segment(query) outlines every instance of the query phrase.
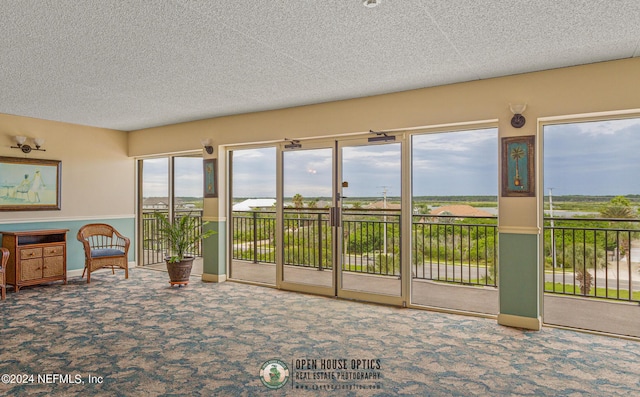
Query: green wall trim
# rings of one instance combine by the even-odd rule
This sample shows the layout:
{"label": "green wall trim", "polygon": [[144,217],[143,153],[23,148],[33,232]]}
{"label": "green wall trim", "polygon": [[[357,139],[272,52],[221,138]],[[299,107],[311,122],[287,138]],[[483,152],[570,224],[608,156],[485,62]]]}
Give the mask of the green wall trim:
{"label": "green wall trim", "polygon": [[523,234],[499,233],[499,291],[500,313],[515,316],[537,318],[541,316],[540,293],[540,274],[538,266],[539,246],[538,247],[539,235],[535,234]]}
{"label": "green wall trim", "polygon": [[203,245],[203,273],[211,275],[226,275],[226,246],[227,242],[226,237],[226,221],[222,220],[217,221],[210,221],[205,223],[204,230],[212,230],[216,231],[216,234],[204,240]]}
{"label": "green wall trim", "polygon": [[129,262],[136,261],[135,251],[136,253],[135,244],[136,240],[135,235],[135,217],[130,218],[104,219],[95,219],[50,221],[22,223],[9,223],[0,225],[0,234],[4,231],[19,231],[49,229],[70,229],[67,233],[67,271],[82,269],[84,268],[84,253],[82,245],[76,238],[78,231],[83,225],[91,223],[106,223],[111,225],[116,228],[119,232],[131,240],[128,258]]}

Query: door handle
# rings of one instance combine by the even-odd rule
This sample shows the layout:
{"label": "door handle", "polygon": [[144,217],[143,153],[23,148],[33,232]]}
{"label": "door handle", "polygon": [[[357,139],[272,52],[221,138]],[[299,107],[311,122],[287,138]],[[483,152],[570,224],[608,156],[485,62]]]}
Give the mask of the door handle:
{"label": "door handle", "polygon": [[337,207],[331,207],[330,210],[330,226],[333,227],[340,227],[341,219],[341,209]]}

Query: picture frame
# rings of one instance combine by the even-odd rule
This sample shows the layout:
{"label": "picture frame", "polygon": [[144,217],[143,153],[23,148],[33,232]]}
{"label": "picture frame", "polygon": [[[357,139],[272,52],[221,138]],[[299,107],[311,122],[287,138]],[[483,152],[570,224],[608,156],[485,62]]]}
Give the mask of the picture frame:
{"label": "picture frame", "polygon": [[7,157],[0,157],[0,211],[22,211],[61,210],[61,160],[49,160]]}
{"label": "picture frame", "polygon": [[502,197],[530,197],[535,196],[535,170],[534,166],[535,152],[535,136],[522,136],[520,137],[512,137],[502,138],[501,152],[502,174]]}
{"label": "picture frame", "polygon": [[203,161],[204,173],[203,171],[204,187],[204,198],[214,198],[218,197],[217,176],[217,159],[205,159]]}

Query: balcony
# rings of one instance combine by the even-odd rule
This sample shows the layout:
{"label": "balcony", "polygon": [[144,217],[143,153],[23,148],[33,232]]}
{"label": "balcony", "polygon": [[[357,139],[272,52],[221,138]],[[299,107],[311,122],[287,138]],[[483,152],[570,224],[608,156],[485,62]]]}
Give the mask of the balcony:
{"label": "balcony", "polygon": [[[545,250],[544,293],[633,302],[640,302],[640,220],[630,219],[572,218],[545,218],[544,236]],[[497,287],[497,217],[459,217],[452,215],[415,214],[413,218],[411,267],[412,279],[474,286]],[[400,277],[401,240],[399,211],[387,210],[344,210],[343,215],[342,267],[344,272]],[[334,268],[331,253],[332,240],[328,209],[286,209],[284,224],[284,261],[286,265],[321,270]],[[258,264],[276,264],[275,211],[235,211],[232,215],[232,259]],[[144,243],[143,265],[163,263],[166,250],[158,236],[158,226],[154,213],[162,210],[143,212]],[[175,216],[192,216],[202,220],[202,210],[178,210]],[[200,244],[194,254],[201,257]]]}

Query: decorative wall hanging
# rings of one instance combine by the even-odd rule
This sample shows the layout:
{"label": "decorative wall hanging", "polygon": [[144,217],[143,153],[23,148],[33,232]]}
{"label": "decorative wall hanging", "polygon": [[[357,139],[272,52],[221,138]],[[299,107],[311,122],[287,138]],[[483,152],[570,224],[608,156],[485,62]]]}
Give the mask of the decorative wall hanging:
{"label": "decorative wall hanging", "polygon": [[501,157],[502,165],[502,197],[530,197],[535,195],[535,183],[534,154],[535,136],[524,136],[520,137],[502,138],[502,153]]}
{"label": "decorative wall hanging", "polygon": [[218,197],[217,178],[217,159],[207,159],[203,160],[204,168],[204,198],[211,198]]}

